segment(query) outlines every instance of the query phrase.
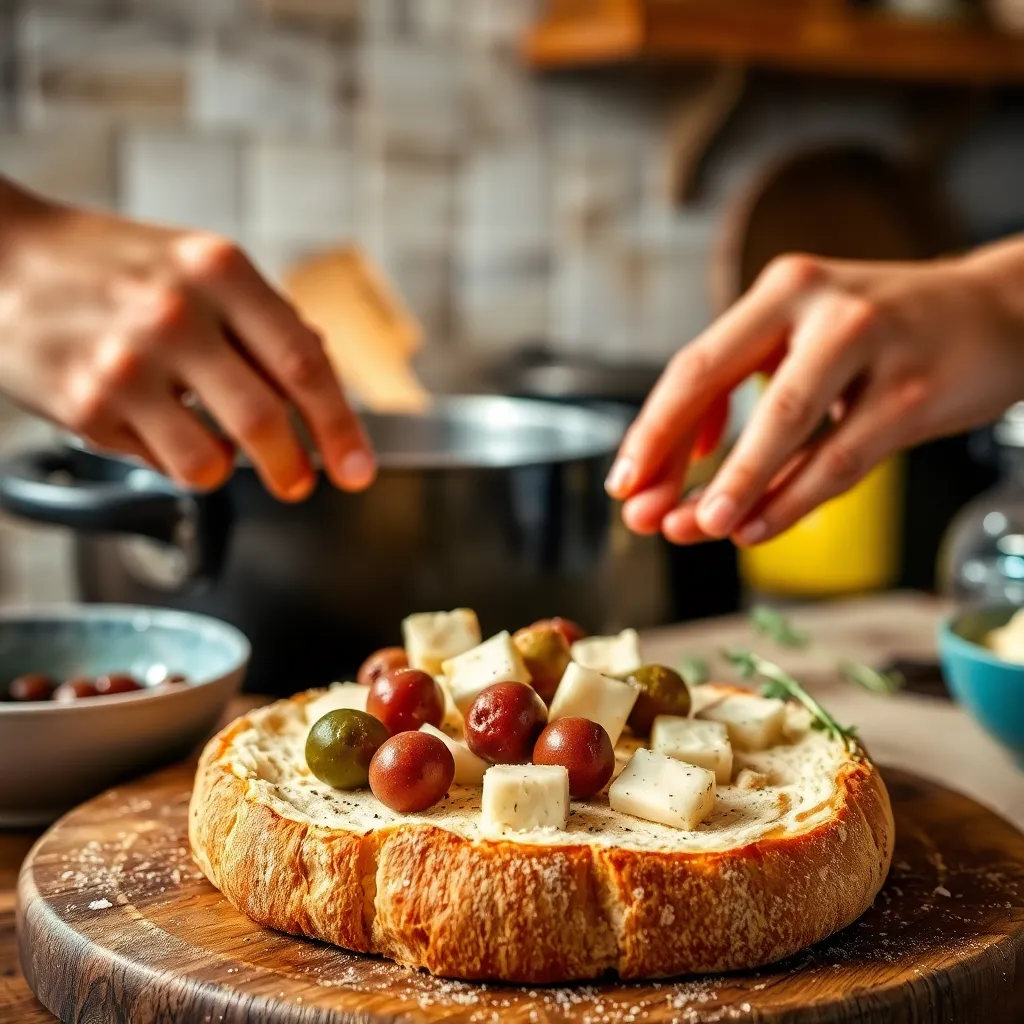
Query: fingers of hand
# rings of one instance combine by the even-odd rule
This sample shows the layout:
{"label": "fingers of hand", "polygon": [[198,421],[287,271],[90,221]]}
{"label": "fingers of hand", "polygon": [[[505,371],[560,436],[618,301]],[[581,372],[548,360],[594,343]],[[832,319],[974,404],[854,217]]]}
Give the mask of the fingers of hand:
{"label": "fingers of hand", "polygon": [[315,474],[305,451],[290,422],[286,406],[281,398],[227,343],[191,360],[183,366],[185,382],[195,393],[202,405],[214,415],[223,429],[247,454],[268,490],[283,501],[300,501],[310,494],[315,484]]}
{"label": "fingers of hand", "polygon": [[222,485],[233,469],[233,456],[230,446],[215,436],[198,421],[193,414],[184,408],[173,394],[148,396],[129,410],[129,419],[133,431],[167,475],[183,486],[200,490],[212,490]]}
{"label": "fingers of hand", "polygon": [[660,532],[665,515],[678,503],[690,461],[692,435],[683,441],[662,474],[646,488],[629,498],[623,505],[622,514],[624,522],[632,531],[642,534],[655,534]]}
{"label": "fingers of hand", "polygon": [[868,327],[859,300],[850,301],[845,297],[824,296],[809,304],[798,322],[791,341],[791,351],[774,376],[736,446],[716,475],[697,508],[697,522],[709,536],[724,537],[731,533],[768,488],[773,478],[814,432],[830,408],[862,370],[867,360],[863,343]]}
{"label": "fingers of hand", "polygon": [[700,543],[710,539],[697,524],[696,517],[697,500],[686,500],[666,515],[662,523],[662,532],[669,541],[678,545],[686,545]]}
{"label": "fingers of hand", "polygon": [[84,437],[96,449],[123,456],[129,456],[157,470],[162,468],[157,458],[130,427],[122,425],[101,426]]}
{"label": "fingers of hand", "polygon": [[676,354],[627,434],[606,485],[609,494],[621,500],[633,495],[655,477],[678,443],[681,436],[694,429],[712,405],[771,357],[797,306],[822,283],[825,273],[822,262],[811,258],[793,256],[774,261],[752,288],[703,334]]}
{"label": "fingers of hand", "polygon": [[915,429],[915,411],[927,397],[927,386],[920,382],[913,382],[882,394],[872,388],[834,431],[818,444],[792,472],[785,475],[754,507],[731,538],[739,545],[750,545],[769,540],[783,532],[823,503],[851,488],[887,456],[913,442]]}
{"label": "fingers of hand", "polygon": [[240,250],[223,240],[195,235],[179,242],[178,256],[187,277],[223,317],[235,335],[280,392],[293,402],[301,413],[323,457],[325,469],[338,486],[359,491],[373,482],[376,467],[369,441],[348,405],[318,336],[302,322],[291,306],[264,280]]}

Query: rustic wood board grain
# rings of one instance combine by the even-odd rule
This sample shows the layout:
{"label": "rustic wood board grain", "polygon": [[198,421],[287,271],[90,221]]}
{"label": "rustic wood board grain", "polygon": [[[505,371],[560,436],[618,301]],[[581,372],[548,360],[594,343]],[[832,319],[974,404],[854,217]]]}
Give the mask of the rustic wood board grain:
{"label": "rustic wood board grain", "polygon": [[887,772],[899,832],[893,870],[875,905],[856,925],[814,948],[768,969],[654,984],[605,983],[545,988],[470,984],[441,980],[381,961],[259,928],[233,910],[196,870],[187,848],[186,811],[191,781],[189,769],[179,766],[104,795],[72,812],[47,833],[24,864],[19,887],[20,948],[25,975],[43,1003],[64,1021],[124,1024],[261,1021],[276,1024],[359,1024],[457,1022],[638,1022],[692,1024],[721,1021],[796,1022],[966,1022],[1024,1021],[1024,836],[980,804],[905,772]]}

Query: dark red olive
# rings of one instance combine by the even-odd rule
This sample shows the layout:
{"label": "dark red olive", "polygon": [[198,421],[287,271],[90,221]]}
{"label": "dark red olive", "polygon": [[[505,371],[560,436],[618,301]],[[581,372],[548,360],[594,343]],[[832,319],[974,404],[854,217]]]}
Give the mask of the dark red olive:
{"label": "dark red olive", "polygon": [[540,735],[534,748],[533,757],[534,764],[561,765],[567,769],[571,796],[579,798],[587,798],[599,792],[611,778],[615,764],[614,750],[607,732],[600,724],[581,717],[565,717],[549,724]]}
{"label": "dark red olive", "polygon": [[61,684],[53,693],[53,700],[60,702],[70,702],[81,699],[97,696],[98,692],[93,681],[84,677],[75,677]]}
{"label": "dark red olive", "polygon": [[50,677],[42,673],[33,672],[24,674],[14,679],[7,690],[11,701],[26,702],[38,702],[50,700],[56,687],[55,681]]}
{"label": "dark red olive", "polygon": [[369,785],[375,797],[391,809],[403,813],[412,813],[425,810],[440,801],[448,791],[454,778],[455,770],[454,758],[446,744],[436,737],[423,732],[403,732],[385,741],[375,753],[369,766]]}
{"label": "dark red olive", "polygon": [[94,683],[97,694],[105,696],[133,692],[143,689],[142,685],[132,676],[126,673],[110,673],[98,677]]}
{"label": "dark red olive", "polygon": [[416,731],[424,722],[439,727],[444,714],[444,698],[440,688],[432,676],[419,670],[407,668],[385,671],[371,684],[366,707],[367,712],[380,720],[392,735],[406,731]]}
{"label": "dark red olive", "polygon": [[465,733],[467,744],[476,755],[493,763],[516,764],[529,761],[534,745],[546,722],[547,710],[542,700],[533,688],[521,682],[496,682],[484,689],[473,701],[466,716]]}
{"label": "dark red olive", "polygon": [[406,652],[403,647],[389,647],[377,651],[369,656],[362,664],[357,675],[357,681],[361,684],[369,686],[380,676],[386,672],[396,669],[408,668],[409,664]]}

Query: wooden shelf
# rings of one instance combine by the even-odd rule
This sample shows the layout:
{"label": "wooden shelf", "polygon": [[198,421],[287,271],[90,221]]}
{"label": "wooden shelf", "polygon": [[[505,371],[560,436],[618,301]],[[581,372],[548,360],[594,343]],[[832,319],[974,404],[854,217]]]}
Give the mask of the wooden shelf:
{"label": "wooden shelf", "polygon": [[526,58],[537,68],[555,69],[635,61],[723,61],[833,75],[933,82],[991,84],[1024,83],[1024,38],[1002,34],[978,22],[930,22],[883,13],[855,11],[831,0],[566,0],[554,0],[525,43]]}

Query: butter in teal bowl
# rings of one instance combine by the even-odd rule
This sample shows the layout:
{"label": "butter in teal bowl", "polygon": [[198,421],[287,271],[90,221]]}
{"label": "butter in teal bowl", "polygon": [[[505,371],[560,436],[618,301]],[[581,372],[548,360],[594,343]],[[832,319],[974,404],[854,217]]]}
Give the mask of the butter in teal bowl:
{"label": "butter in teal bowl", "polygon": [[985,647],[986,636],[994,629],[1006,624],[1018,609],[1009,605],[964,610],[949,617],[940,624],[938,631],[938,644],[944,675],[952,693],[992,737],[1010,751],[1020,767],[1024,770],[1024,665],[1005,660]]}
{"label": "butter in teal bowl", "polygon": [[[45,824],[89,797],[121,781],[190,753],[214,728],[231,698],[239,691],[250,656],[249,641],[233,626],[202,615],[174,610],[102,604],[33,610],[0,610],[0,685],[6,690],[10,680],[27,672],[41,672],[57,680],[126,672],[148,685],[140,691],[108,696],[94,696],[68,703],[49,701],[0,701],[0,828]],[[158,680],[171,673],[187,676],[187,683],[172,686],[160,685]]]}

